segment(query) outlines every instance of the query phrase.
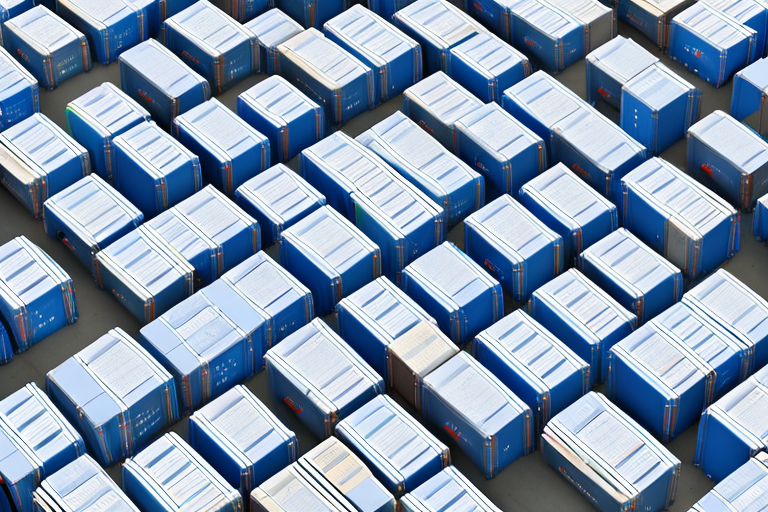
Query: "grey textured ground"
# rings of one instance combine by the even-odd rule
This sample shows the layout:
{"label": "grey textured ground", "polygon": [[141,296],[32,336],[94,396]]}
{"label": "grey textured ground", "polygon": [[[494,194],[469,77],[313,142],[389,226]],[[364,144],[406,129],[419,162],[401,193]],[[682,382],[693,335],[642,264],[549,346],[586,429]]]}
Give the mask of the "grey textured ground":
{"label": "grey textured ground", "polygon": [[[0,368],[0,400],[30,381],[44,387],[47,372],[112,328],[118,326],[134,336],[138,334],[139,324],[108,293],[97,288],[88,272],[63,245],[45,236],[42,223],[38,222],[4,189],[0,188],[0,245],[22,233],[48,252],[74,279],[80,316],[77,323],[58,332],[23,354],[17,355],[11,364]],[[454,445],[450,444],[455,465],[464,473],[503,510],[525,512],[560,511],[586,512],[594,509],[581,495],[547,466],[538,452],[518,460],[492,480],[486,481],[482,475]],[[751,233],[751,215],[743,215],[741,252],[724,266],[764,297],[768,297],[768,250],[753,239]],[[669,445],[670,450],[684,462],[676,503],[670,510],[685,511],[712,488],[712,482],[691,464],[695,448],[697,424]],[[96,64],[93,71],[67,82],[53,92],[41,91],[41,111],[65,128],[65,104],[103,81],[120,82],[117,64],[106,67]],[[318,441],[284,405],[274,403],[268,392],[266,376],[263,372],[245,383],[261,399],[298,435],[301,454],[311,449]],[[702,117],[717,109],[729,111],[731,84],[716,90],[661,54],[664,62],[703,91]],[[397,97],[382,106],[355,119],[344,127],[344,131],[355,136],[398,109],[403,99]],[[568,69],[556,77],[581,96],[585,97],[584,61]],[[264,77],[255,75],[218,98],[234,110],[237,95]],[[664,157],[681,168],[685,168],[685,141],[681,141],[664,153]],[[642,35],[621,23],[618,32],[641,43],[656,55],[660,53]],[[462,246],[462,236],[458,227],[449,234],[449,239]],[[172,428],[182,434],[186,434],[186,418]],[[116,466],[109,469],[110,475],[120,482],[120,468]],[[609,116],[616,120],[619,113],[608,111]]]}

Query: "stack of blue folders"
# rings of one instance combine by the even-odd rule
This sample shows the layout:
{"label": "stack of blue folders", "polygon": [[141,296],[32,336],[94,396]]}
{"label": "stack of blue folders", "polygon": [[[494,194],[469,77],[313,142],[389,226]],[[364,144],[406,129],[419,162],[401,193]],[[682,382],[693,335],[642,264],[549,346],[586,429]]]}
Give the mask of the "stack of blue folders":
{"label": "stack of blue folders", "polygon": [[392,16],[392,23],[419,43],[423,52],[424,64],[424,75],[427,76],[441,70],[448,73],[450,64],[449,51],[454,47],[476,34],[486,32],[485,28],[447,0],[418,0],[403,7]]}
{"label": "stack of blue folders", "polygon": [[156,435],[179,419],[174,378],[136,342],[121,329],[117,328],[112,330],[46,374],[47,391],[53,402],[64,415],[82,434],[89,452],[104,466],[111,466],[136,453]]}
{"label": "stack of blue folders", "polygon": [[760,452],[728,476],[711,491],[696,503],[690,512],[718,512],[722,510],[760,510],[768,507],[768,454]]}
{"label": "stack of blue folders", "polygon": [[420,45],[392,25],[362,6],[354,5],[325,24],[323,30],[325,35],[373,70],[374,74],[375,104],[383,103],[401,93],[410,86],[422,79],[422,55]]}
{"label": "stack of blue folders", "polygon": [[[33,499],[35,510],[52,511],[68,510],[74,512],[85,512],[101,506],[105,503],[109,503],[110,508],[122,512],[141,512],[97,463],[87,453],[72,462],[54,474],[46,478],[34,492]],[[87,488],[88,492],[84,495],[83,490]]]}
{"label": "stack of blue folders", "polygon": [[302,152],[300,173],[303,177],[326,197],[328,204],[351,221],[381,249],[382,273],[398,283],[402,269],[420,256],[443,242],[445,234],[444,210],[428,197],[394,171],[379,157],[360,143],[342,132],[337,132]]}
{"label": "stack of blue folders", "polygon": [[692,280],[712,270],[738,252],[740,247],[740,214],[736,209],[702,185],[666,161],[659,158],[655,158],[644,163],[622,179],[624,198],[623,225],[640,239],[681,269],[684,274]]}
{"label": "stack of blue folders", "polygon": [[192,448],[203,457],[235,488],[239,489],[244,501],[249,500],[251,491],[296,460],[298,452],[298,441],[295,434],[290,430],[256,397],[246,387],[238,385],[207,405],[196,411],[189,419],[189,441]]}
{"label": "stack of blue folders", "polygon": [[195,4],[166,20],[163,25],[163,44],[193,70],[207,80],[214,94],[220,94],[231,87],[237,82],[260,70],[256,36],[207,0],[199,0]]}
{"label": "stack of blue folders", "polygon": [[717,110],[688,129],[687,170],[700,181],[712,185],[724,198],[742,210],[751,210],[755,205],[757,199],[768,193],[768,143],[748,127],[722,111]]}
{"label": "stack of blue folders", "polygon": [[768,416],[768,365],[731,391],[704,411],[699,426],[695,460],[694,464],[700,467],[705,474],[717,482],[722,480],[735,471],[757,453],[768,449],[768,434],[765,427]]}
{"label": "stack of blue folders", "polygon": [[267,352],[267,370],[272,393],[277,401],[282,402],[293,411],[318,438],[323,439],[331,436],[338,422],[384,391],[384,382],[362,358],[320,319],[315,319],[308,325],[300,329]]}
{"label": "stack of blue folders", "polygon": [[3,459],[0,463],[0,474],[19,512],[32,512],[32,492],[40,485],[42,481],[85,453],[85,445],[81,436],[60,413],[45,394],[36,384],[31,383],[10,395],[0,402],[0,448],[3,454]]}
{"label": "stack of blue folders", "polygon": [[16,352],[23,352],[49,335],[75,322],[78,317],[78,312],[73,281],[67,273],[46,253],[22,235],[11,240],[0,246],[0,319],[7,328],[11,343]]}
{"label": "stack of blue folders", "polygon": [[243,509],[242,496],[176,433],[171,431],[160,438],[122,465],[122,486],[128,496],[143,509],[161,512],[174,512],[180,509],[179,502],[191,510],[204,510],[210,512],[239,512]]}
{"label": "stack of blue folders", "polygon": [[433,137],[401,112],[397,112],[360,135],[355,139],[377,154],[401,175],[413,184],[444,209],[447,229],[455,227],[468,215],[485,204],[485,187],[483,177],[466,164],[458,157],[444,147]]}

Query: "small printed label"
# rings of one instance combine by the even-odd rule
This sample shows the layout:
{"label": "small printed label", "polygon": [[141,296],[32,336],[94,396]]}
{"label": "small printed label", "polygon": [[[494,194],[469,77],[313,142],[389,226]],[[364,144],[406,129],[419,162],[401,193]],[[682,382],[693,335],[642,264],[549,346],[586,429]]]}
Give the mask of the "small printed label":
{"label": "small printed label", "polygon": [[299,404],[290,397],[285,397],[284,399],[284,403],[292,410],[297,414],[301,414],[303,410],[303,409],[300,404]]}
{"label": "small printed label", "polygon": [[183,57],[195,63],[195,64],[199,64],[200,63],[199,59],[198,59],[194,57],[189,53],[185,50],[181,52],[182,57]]}
{"label": "small printed label", "polygon": [[577,163],[575,163],[571,165],[571,169],[576,173],[583,176],[588,177],[589,177],[589,175],[586,170],[585,170]]}
{"label": "small printed label", "polygon": [[423,129],[432,134],[434,134],[434,131],[423,119],[418,121],[418,123]]}
{"label": "small printed label", "polygon": [[138,92],[139,96],[144,100],[150,103],[155,103],[154,99],[145,91],[139,87]]}
{"label": "small printed label", "polygon": [[444,429],[452,438],[458,442],[460,442],[463,438],[461,433],[456,426],[451,423],[447,421],[444,425]]}

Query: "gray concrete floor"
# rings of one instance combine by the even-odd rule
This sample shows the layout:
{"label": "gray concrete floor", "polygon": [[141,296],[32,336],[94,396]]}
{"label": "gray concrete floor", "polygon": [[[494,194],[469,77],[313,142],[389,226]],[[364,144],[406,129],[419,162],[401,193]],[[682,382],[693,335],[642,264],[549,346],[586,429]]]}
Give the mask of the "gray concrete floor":
{"label": "gray concrete floor", "polygon": [[[43,388],[46,373],[114,327],[118,326],[137,336],[140,324],[106,292],[98,289],[89,273],[61,243],[46,237],[41,222],[37,222],[4,188],[0,188],[0,245],[22,233],[52,256],[74,279],[80,316],[76,323],[56,333],[23,354],[16,355],[12,363],[0,368],[0,400],[32,380]],[[494,502],[505,511],[530,512],[559,511],[587,512],[594,509],[578,492],[546,465],[538,451],[518,460],[492,480],[485,480],[482,474],[452,442],[447,441],[452,450],[453,463],[463,472]],[[741,252],[722,266],[768,299],[768,249],[754,240],[751,234],[751,215],[742,215]],[[684,463],[676,501],[670,510],[678,512],[687,510],[713,487],[713,483],[692,465],[698,425],[694,425],[667,446]],[[104,81],[120,84],[117,64],[106,67],[96,64],[91,72],[72,79],[53,92],[41,91],[40,98],[41,111],[65,128],[65,104]],[[728,112],[731,98],[731,83],[717,90],[663,56],[643,35],[620,23],[619,32],[643,45],[683,77],[703,91],[702,117],[718,109]],[[261,372],[244,383],[277,414],[283,422],[297,434],[302,455],[319,442],[283,404],[275,403],[269,393],[265,374]],[[400,108],[402,100],[399,96],[374,110],[354,119],[342,129],[349,134],[355,136]],[[585,70],[583,60],[556,77],[581,96],[585,97]],[[261,80],[264,76],[253,76],[218,98],[235,111],[237,95]],[[686,142],[682,140],[661,156],[685,170]],[[448,238],[462,247],[461,227],[450,232]],[[115,466],[107,470],[116,481],[120,482],[120,467]],[[186,435],[186,418],[171,429]],[[618,112],[607,110],[605,114],[617,121]],[[295,170],[297,163],[295,159],[290,164]],[[273,247],[268,253],[276,257]]]}

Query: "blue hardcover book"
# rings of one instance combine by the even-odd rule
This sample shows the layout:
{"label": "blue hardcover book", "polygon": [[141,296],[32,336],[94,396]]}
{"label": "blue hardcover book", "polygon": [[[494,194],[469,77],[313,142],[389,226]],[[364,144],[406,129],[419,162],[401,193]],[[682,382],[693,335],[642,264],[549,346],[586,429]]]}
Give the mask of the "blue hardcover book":
{"label": "blue hardcover book", "polygon": [[405,90],[403,94],[402,112],[441,143],[447,150],[456,153],[456,142],[455,123],[468,114],[476,111],[484,105],[481,101],[443,72],[439,71]]}
{"label": "blue hardcover book", "polygon": [[146,219],[150,219],[167,210],[202,189],[202,178],[199,159],[179,142],[153,122],[140,124],[113,139],[115,165],[113,169],[114,187],[142,212]]}
{"label": "blue hardcover book", "polygon": [[323,485],[296,463],[287,467],[252,491],[250,498],[250,512],[264,512],[302,510],[306,508],[319,512],[360,512],[340,492]]}
{"label": "blue hardcover book", "polygon": [[754,365],[755,346],[729,332],[715,321],[684,303],[677,303],[650,321],[653,328],[662,332],[679,344],[686,345],[715,370],[715,377],[712,389],[713,400],[717,400],[745,379],[752,373]]}
{"label": "blue hardcover book", "polygon": [[211,96],[211,89],[207,80],[192,70],[179,57],[152,38],[134,47],[120,55],[119,60],[121,89],[137,102],[148,110],[154,120],[169,129],[175,117],[208,100]]}
{"label": "blue hardcover book", "polygon": [[389,347],[393,342],[422,321],[436,323],[424,310],[386,277],[381,277],[340,301],[334,309],[340,335],[386,382],[390,382],[388,368],[390,356]]}
{"label": "blue hardcover book", "polygon": [[298,449],[298,441],[295,434],[290,430],[255,396],[244,386],[238,385],[195,412],[189,419],[189,443],[230,485],[239,490],[244,500],[248,500],[252,491],[285,467],[296,461]]}
{"label": "blue hardcover book", "polygon": [[224,11],[238,22],[243,24],[252,19],[260,15],[270,9],[274,8],[275,0],[227,0],[224,5]]}
{"label": "blue hardcover book", "polygon": [[259,49],[260,72],[269,75],[280,74],[280,62],[278,46],[304,30],[303,27],[279,9],[272,9],[243,25],[256,36]]}
{"label": "blue hardcover book", "polygon": [[657,155],[685,137],[688,130],[699,118],[701,103],[701,91],[677,75],[661,63],[656,63],[642,71],[623,85],[622,89],[621,110],[621,127],[627,134],[646,147],[651,154]]}
{"label": "blue hardcover book", "polygon": [[29,383],[0,402],[0,449],[4,455],[0,464],[0,476],[10,492],[15,508],[18,512],[33,512],[33,492],[45,478],[52,475],[85,453],[85,445],[81,436],[54,406],[42,390],[34,383]]}
{"label": "blue hardcover book", "polygon": [[210,85],[213,94],[220,94],[241,80],[260,70],[259,59],[260,54],[257,48],[256,36],[207,0],[199,0],[195,4],[166,20],[162,28],[163,44],[193,70],[205,78]]}
{"label": "blue hardcover book", "polygon": [[60,240],[93,274],[95,255],[101,250],[136,228],[143,222],[144,215],[108,184],[94,174],[84,178],[45,201],[43,214],[44,230],[49,237]]}
{"label": "blue hardcover book", "polygon": [[556,73],[564,70],[572,64],[584,58],[589,51],[589,34],[587,25],[566,11],[544,0],[507,0],[503,3],[511,3],[508,8],[511,12],[510,21],[512,25],[510,32],[512,38],[508,40],[524,51],[546,68]]}
{"label": "blue hardcover book", "polygon": [[422,410],[423,389],[424,379],[439,367],[458,354],[460,350],[453,341],[440,331],[434,323],[427,321],[421,321],[396,339],[388,347],[387,374],[387,384],[389,388],[394,390],[418,411]]}
{"label": "blue hardcover book", "polygon": [[590,392],[551,420],[545,428],[542,437],[542,452],[546,462],[583,494],[592,505],[603,512],[637,509],[656,511],[669,508],[675,500],[682,463],[646,431],[600,393]]}
{"label": "blue hardcover book", "polygon": [[724,112],[717,110],[689,128],[687,139],[687,170],[700,180],[711,185],[726,199],[743,210],[752,210],[757,199],[768,193],[768,143],[762,139],[752,130]]}
{"label": "blue hardcover book", "polygon": [[322,29],[323,25],[328,21],[348,9],[353,2],[350,0],[275,0],[276,6],[306,28]]}
{"label": "blue hardcover book", "polygon": [[0,48],[0,109],[2,113],[0,117],[0,131],[11,127],[39,111],[39,92],[38,81],[15,59],[8,52],[5,48]]}
{"label": "blue hardcover book", "polygon": [[590,364],[590,388],[607,379],[608,375],[607,353],[610,348],[630,334],[635,328],[637,321],[636,316],[628,311],[577,270],[570,269],[534,292],[528,304],[528,310],[532,317],[542,324],[555,336],[562,341],[580,357]]}
{"label": "blue hardcover book", "polygon": [[764,56],[768,40],[767,36],[768,26],[768,5],[759,0],[704,0],[705,3],[713,7],[720,12],[732,17],[742,24],[752,29],[756,32],[756,58],[760,58]]}
{"label": "blue hardcover book", "polygon": [[143,122],[151,120],[150,114],[142,107],[111,82],[105,82],[67,104],[66,113],[68,131],[76,141],[88,150],[93,171],[110,184],[114,183],[114,138]]}
{"label": "blue hardcover book", "polygon": [[479,33],[462,43],[452,48],[449,52],[448,57],[450,61],[449,70],[449,76],[465,88],[483,102],[487,103],[494,102],[501,103],[503,91],[531,74],[531,66],[528,58],[508,44],[492,34],[488,33]]}
{"label": "blue hardcover book", "polygon": [[474,510],[486,512],[502,512],[478,489],[462,474],[453,466],[449,466],[413,491],[400,498],[400,504],[405,512],[451,512],[455,506],[465,506],[469,510]]}
{"label": "blue hardcover book", "polygon": [[321,319],[316,319],[267,351],[267,370],[271,392],[277,402],[282,402],[295,413],[302,422],[320,439],[328,438],[333,434],[336,424],[384,391],[384,382],[367,363],[326,324]]}
{"label": "blue hardcover book", "polygon": [[444,211],[428,197],[389,167],[381,158],[358,142],[342,132],[337,132],[302,152],[300,173],[327,198],[328,204],[355,224],[381,251],[383,274],[398,283],[403,268],[423,254],[443,242],[445,235]]}
{"label": "blue hardcover book", "polygon": [[6,327],[15,351],[21,353],[51,334],[75,322],[78,317],[78,313],[73,282],[69,275],[47,254],[22,235],[0,245],[0,316]]}
{"label": "blue hardcover book", "polygon": [[450,465],[450,450],[390,397],[386,395],[379,395],[338,423],[335,433],[352,451],[367,463],[376,478],[397,498],[415,489]]}
{"label": "blue hardcover book", "polygon": [[231,198],[238,187],[270,166],[271,151],[269,139],[257,131],[216,99],[212,99],[175,118],[172,125],[172,135],[199,158],[204,183],[211,184]]}
{"label": "blue hardcover book", "polygon": [[42,5],[38,5],[9,20],[2,24],[3,45],[10,53],[15,54],[23,66],[47,89],[52,90],[66,80],[91,69],[91,57],[87,37]]}
{"label": "blue hardcover book", "polygon": [[680,63],[692,72],[717,88],[725,84],[737,71],[753,62],[756,58],[757,40],[757,32],[728,15],[721,12],[714,7],[703,2],[696,3],[672,19],[669,31],[669,54],[671,59]]}
{"label": "blue hardcover book", "polygon": [[256,130],[269,138],[271,150],[271,163],[275,164],[289,161],[303,150],[325,137],[326,118],[323,107],[314,102],[280,76],[271,76],[239,95],[237,101],[237,114]]}
{"label": "blue hardcover book", "polygon": [[161,512],[174,512],[183,508],[213,512],[238,512],[243,510],[243,497],[175,432],[170,432],[161,437],[122,465],[122,486],[128,496],[143,509]]}
{"label": "blue hardcover book", "polygon": [[599,99],[616,108],[621,109],[622,87],[633,78],[646,69],[660,60],[633,40],[620,35],[589,53],[586,57],[586,77],[587,83],[586,94],[587,102],[594,106]]}
{"label": "blue hardcover book", "polygon": [[655,158],[643,164],[623,178],[622,183],[624,199],[623,212],[623,225],[640,239],[681,269],[684,274],[692,280],[714,269],[739,251],[740,243],[740,213],[729,204],[693,179],[664,160]]}
{"label": "blue hardcover book", "polygon": [[[112,509],[122,512],[141,512],[98,464],[87,453],[69,464],[56,473],[46,478],[33,494],[33,500],[36,511],[55,511],[66,510],[74,512],[86,512],[107,503]],[[84,496],[83,489],[89,490]]]}
{"label": "blue hardcover book", "polygon": [[691,512],[717,512],[723,510],[760,510],[768,507],[768,454],[762,452],[757,454],[718,484],[691,508]]}
{"label": "blue hardcover book", "polygon": [[[234,291],[254,312],[242,315],[233,311],[230,315],[244,331],[251,332],[260,327],[261,320],[266,321],[266,336],[258,336],[263,340],[261,348],[254,348],[258,355],[254,360],[257,365],[255,371],[260,371],[264,364],[262,356],[272,347],[311,321],[316,316],[311,292],[263,251],[259,252],[222,276],[217,282],[206,288],[206,295],[213,297],[216,292],[216,302],[224,304],[241,302],[229,297]],[[226,294],[224,284],[230,289]]]}
{"label": "blue hardcover book", "polygon": [[766,195],[757,200],[753,215],[753,236],[759,241],[763,242],[768,241],[768,195]]}
{"label": "blue hardcover book", "polygon": [[495,103],[489,103],[462,117],[455,124],[456,152],[466,163],[484,177],[487,196],[497,197],[503,194],[509,194],[516,198],[521,186],[545,170],[547,166],[547,159],[544,141]]}
{"label": "blue hardcover book", "polygon": [[768,364],[768,303],[756,293],[724,269],[720,269],[686,293],[682,302],[712,321],[740,340],[745,346],[754,347],[754,362],[747,371],[747,375]]}
{"label": "blue hardcover book", "polygon": [[660,51],[666,51],[669,44],[670,32],[670,26],[672,19],[696,2],[696,0],[616,0],[617,14],[619,19],[638,30],[659,47]]}
{"label": "blue hardcover book", "polygon": [[[262,348],[265,342],[267,328],[265,320],[257,315],[242,297],[235,297],[229,288],[217,283],[209,295],[207,287],[181,302],[140,330],[140,343],[157,361],[173,375],[177,390],[176,395],[179,400],[178,408],[181,415],[189,414],[251,376],[256,370],[261,368]],[[258,326],[247,331],[240,325],[245,316],[251,314],[253,323]],[[223,296],[231,300],[221,300]]]}
{"label": "blue hardcover book", "polygon": [[516,119],[521,122],[546,142],[549,162],[558,162],[554,158],[553,131],[562,125],[562,121],[571,115],[581,112],[589,112],[588,104],[573,92],[544,71],[538,71],[503,92],[502,107]]}
{"label": "blue hardcover book", "polygon": [[260,250],[259,227],[257,221],[248,215],[211,185],[147,222],[146,226],[162,239],[169,249],[182,255],[195,269],[195,281],[196,289],[210,284],[222,275]]}
{"label": "blue hardcover book", "polygon": [[298,465],[321,486],[329,491],[341,493],[359,512],[395,512],[397,508],[397,503],[394,497],[373,475],[362,460],[334,436],[322,442],[299,459]]}
{"label": "blue hardcover book", "polygon": [[570,267],[581,252],[610,233],[618,228],[618,218],[616,206],[599,194],[560,162],[555,166],[524,184],[520,189],[519,200],[524,207],[554,232],[563,238],[564,267]]}
{"label": "blue hardcover book", "polygon": [[324,24],[323,31],[326,36],[373,70],[374,74],[375,104],[382,103],[400,94],[406,89],[422,79],[422,57],[420,45],[392,25],[361,5],[355,5]]}
{"label": "blue hardcover book", "polygon": [[65,189],[90,173],[90,163],[88,152],[62,129],[43,114],[36,113],[31,116],[0,133],[0,179],[11,194],[25,206],[38,219],[42,219],[44,202],[50,197]]}
{"label": "blue hardcover book", "polygon": [[255,218],[260,226],[262,243],[265,248],[277,243],[283,231],[326,203],[325,197],[296,173],[282,164],[278,164],[244,182],[235,192],[236,203],[247,213]]}
{"label": "blue hardcover book", "polygon": [[740,122],[758,112],[756,130],[762,136],[768,132],[768,109],[765,104],[768,100],[768,58],[762,58],[737,72],[734,76],[733,81],[732,101],[730,107],[730,115]]}
{"label": "blue hardcover book", "polygon": [[121,0],[57,0],[56,12],[61,18],[86,35],[89,46],[96,60],[105,66],[116,60],[121,53],[147,39],[149,30],[146,9],[142,9],[137,3]]}
{"label": "blue hardcover book", "polygon": [[279,241],[280,261],[282,265],[312,291],[317,315],[329,314],[340,300],[381,275],[381,253],[380,248],[350,222],[330,206],[323,206],[283,232]]}
{"label": "blue hardcover book", "polygon": [[110,291],[142,325],[148,323],[193,293],[194,285],[194,267],[152,230],[143,225],[132,231],[97,253],[94,263],[96,283],[103,289]]}
{"label": "blue hardcover book", "polygon": [[392,16],[391,20],[394,25],[420,44],[422,50],[424,62],[424,76],[428,76],[438,71],[450,72],[450,58],[449,53],[452,48],[479,33],[487,32],[485,28],[447,0],[418,0],[403,7]]}
{"label": "blue hardcover book", "polygon": [[403,272],[402,289],[438,322],[439,326],[459,347],[470,341],[480,332],[500,319],[504,315],[503,294],[501,285],[484,271],[482,267],[461,251],[452,242],[445,242],[408,266]]}
{"label": "blue hardcover book", "polygon": [[437,141],[401,112],[396,112],[357,137],[358,141],[378,155],[401,175],[444,209],[447,229],[455,227],[468,215],[484,205],[485,201],[485,183],[483,177],[474,171],[457,156],[446,149]]}
{"label": "blue hardcover book", "polygon": [[521,310],[517,310],[499,321],[475,337],[472,352],[473,356],[529,407],[534,419],[533,439],[535,444],[539,445],[539,435],[549,420],[589,391],[590,365],[538,322]]}
{"label": "blue hardcover book", "polygon": [[638,325],[641,325],[679,301],[683,294],[683,280],[681,271],[650,248],[626,229],[620,228],[610,234],[581,253],[578,259],[579,269],[627,309],[637,315]]}
{"label": "blue hardcover book", "polygon": [[454,440],[476,466],[481,469],[487,479],[493,478],[502,470],[518,458],[534,451],[534,418],[530,408],[486,368],[466,353],[461,352],[424,378],[422,398],[422,415],[434,428],[442,429]]}
{"label": "blue hardcover book", "polygon": [[609,372],[608,393],[613,402],[664,443],[672,440],[698,420],[702,411],[712,402],[715,382],[717,375],[715,369],[695,351],[687,345],[679,342],[657,326],[651,321],[611,348],[608,356]]}
{"label": "blue hardcover book", "polygon": [[376,106],[373,70],[313,27],[279,44],[281,75],[324,108],[326,119],[331,126],[340,126],[359,114]]}
{"label": "blue hardcover book", "polygon": [[553,279],[564,270],[563,239],[549,228],[509,195],[503,195],[464,220],[464,249],[467,255],[499,281],[504,289],[511,293],[513,300],[523,302],[527,301],[533,291]]}
{"label": "blue hardcover book", "polygon": [[46,374],[47,391],[53,402],[64,415],[82,434],[89,452],[104,466],[111,466],[136,453],[154,437],[179,419],[173,377],[138,344],[120,328],[115,328]]}
{"label": "blue hardcover book", "polygon": [[553,161],[561,162],[570,168],[595,189],[615,204],[621,209],[622,193],[621,180],[625,175],[644,162],[648,155],[646,148],[592,107],[575,112],[558,123],[553,132]]}
{"label": "blue hardcover book", "polygon": [[768,365],[760,370],[705,410],[701,417],[699,427],[694,465],[699,466],[705,474],[716,482],[723,480],[759,452],[768,450],[768,434],[765,427],[768,416]]}

